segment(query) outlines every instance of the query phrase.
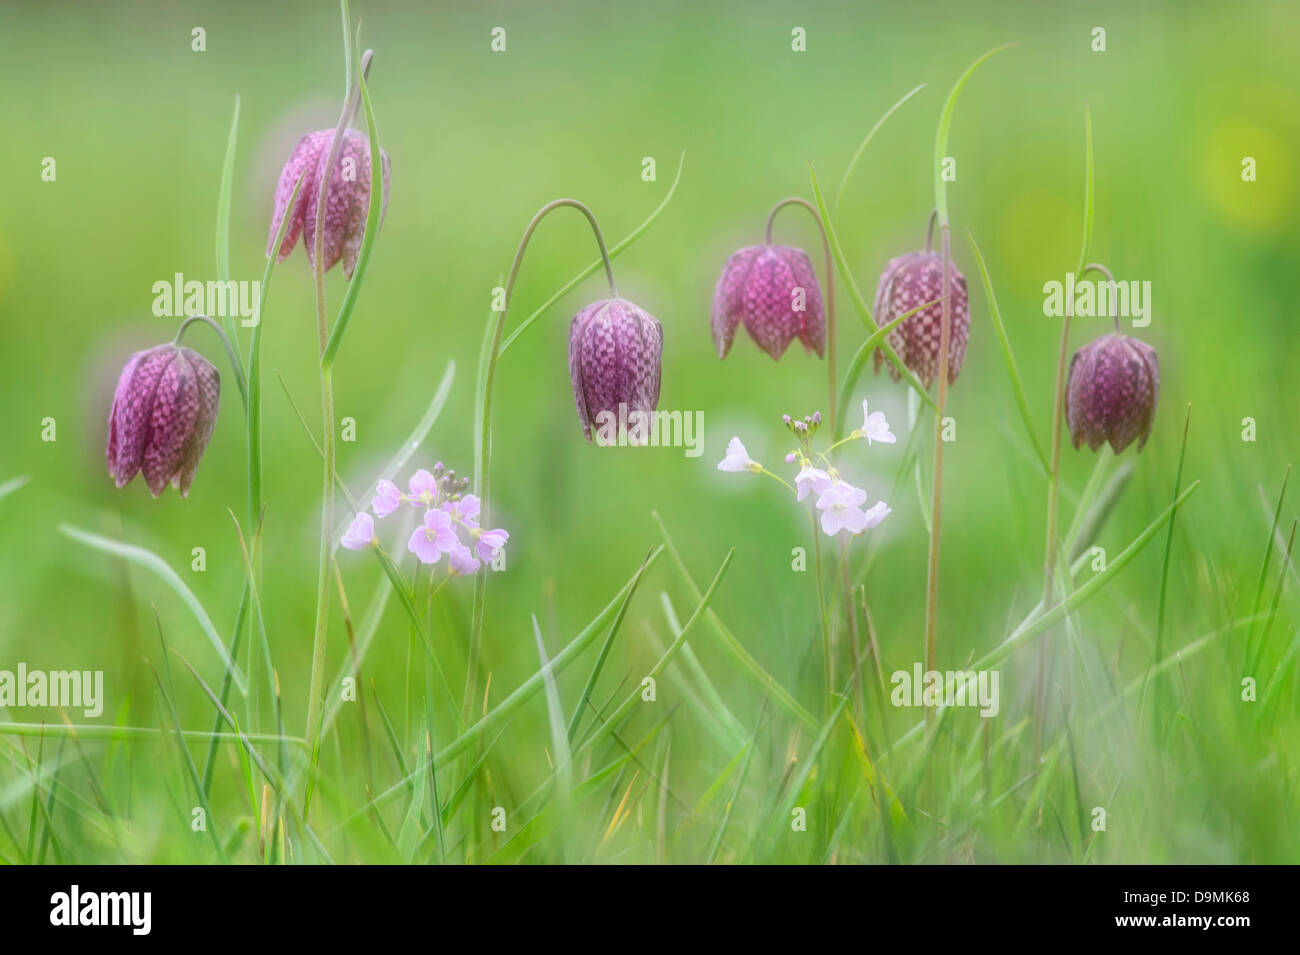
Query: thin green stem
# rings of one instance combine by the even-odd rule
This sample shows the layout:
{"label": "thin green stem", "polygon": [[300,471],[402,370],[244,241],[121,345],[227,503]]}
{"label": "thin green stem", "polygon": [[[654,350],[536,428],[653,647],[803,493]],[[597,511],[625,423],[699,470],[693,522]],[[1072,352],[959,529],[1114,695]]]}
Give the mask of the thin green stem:
{"label": "thin green stem", "polygon": [[814,541],[820,628],[822,637],[824,690],[823,697],[829,707],[833,686],[833,668],[828,613],[825,598],[821,541],[817,518],[815,514],[811,514],[810,519]]}
{"label": "thin green stem", "polygon": [[823,246],[826,289],[826,348],[828,383],[828,422],[832,435],[836,431],[836,315],[834,277],[835,267],[827,234],[817,207],[807,200],[799,197],[789,197],[778,201],[769,213],[765,230],[765,243],[771,246],[774,220],[780,210],[793,204],[806,209],[816,224]]}
{"label": "thin green stem", "polygon": [[[304,817],[309,807],[312,782],[319,756],[318,732],[323,704],[323,688],[330,599],[330,570],[331,542],[334,520],[334,493],[336,460],[332,366],[321,364],[319,371],[323,422],[322,443],[323,461],[321,530],[318,563],[318,582],[307,719],[304,735],[309,745],[311,765],[304,804]],[[360,98],[360,87],[356,83],[344,104],[320,178],[316,204],[313,267],[319,356],[324,357],[329,339],[329,327],[325,289],[326,264],[324,250],[325,214],[334,168],[341,150],[343,133]],[[361,59],[360,70],[367,71],[373,54],[368,49]],[[348,40],[345,26],[345,45]]]}
{"label": "thin green stem", "polygon": [[237,350],[226,332],[219,323],[207,316],[201,315],[187,317],[180,325],[173,341],[174,346],[179,346],[185,332],[192,324],[202,323],[210,327],[219,338],[234,371],[243,406],[247,411],[248,403],[248,386],[244,376]]}
{"label": "thin green stem", "polygon": [[[599,224],[589,207],[575,199],[563,198],[546,203],[532,218],[525,229],[518,244],[506,282],[502,307],[492,323],[492,336],[488,353],[482,398],[483,406],[478,448],[479,454],[474,481],[480,504],[480,523],[485,527],[490,526],[491,416],[496,367],[500,354],[505,322],[523,257],[533,234],[542,220],[553,211],[562,207],[571,207],[582,213],[590,225],[599,249],[611,297],[618,298],[610,257]],[[468,722],[476,691],[486,594],[486,570],[481,569],[475,576],[474,597],[472,611],[463,712]]]}
{"label": "thin green stem", "polygon": [[[1066,379],[1066,358],[1069,346],[1069,335],[1074,301],[1066,301],[1059,345],[1053,403],[1051,451],[1048,486],[1042,606],[1050,606],[1054,587],[1055,563],[1058,547],[1058,530],[1060,455]],[[1094,205],[1093,150],[1090,111],[1085,104],[1085,190],[1083,240],[1076,271],[1081,274],[1087,261],[1091,237]],[[1045,701],[1047,640],[1041,643],[1036,691],[1036,711],[1039,716],[1036,728],[1036,749],[1041,749],[1042,717]]]}

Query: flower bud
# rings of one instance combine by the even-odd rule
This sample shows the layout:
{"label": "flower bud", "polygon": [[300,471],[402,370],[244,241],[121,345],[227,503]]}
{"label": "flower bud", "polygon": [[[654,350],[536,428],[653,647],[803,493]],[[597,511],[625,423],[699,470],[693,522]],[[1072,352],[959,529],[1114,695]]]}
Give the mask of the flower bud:
{"label": "flower bud", "polygon": [[1094,452],[1107,440],[1116,454],[1121,453],[1136,437],[1140,451],[1150,433],[1159,391],[1159,369],[1157,355],[1153,348],[1140,340],[1112,332],[1078,350],[1071,360],[1066,395],[1066,414],[1073,444],[1076,449],[1085,441]]}
{"label": "flower bud", "polygon": [[108,469],[118,488],[125,486],[141,470],[152,494],[156,499],[170,482],[185,498],[214,427],[219,406],[220,376],[213,365],[196,352],[170,343],[132,355],[119,378],[110,414],[107,453]]}
{"label": "flower bud", "polygon": [[[889,262],[880,279],[873,309],[876,322],[883,326],[922,304],[943,298],[943,257],[931,251],[920,251],[894,258]],[[911,316],[889,334],[887,340],[902,361],[928,388],[938,373],[940,360],[943,302],[937,303]],[[963,364],[969,336],[969,311],[966,279],[950,262],[950,334],[948,364],[948,384],[955,380]],[[885,359],[881,351],[874,352],[874,367],[878,374]],[[888,372],[895,381],[902,380],[898,369],[891,364]]]}
{"label": "flower bud", "polygon": [[620,405],[626,405],[627,412],[654,412],[658,403],[661,375],[662,331],[660,323],[641,308],[623,299],[610,299],[597,302],[581,310],[570,323],[569,364],[574,395],[581,427],[588,440],[601,412],[611,412],[618,417]]}
{"label": "flower bud", "polygon": [[717,283],[711,311],[711,329],[719,357],[724,358],[730,349],[736,330],[741,321],[754,341],[775,360],[779,359],[793,339],[798,337],[807,352],[824,355],[825,323],[822,294],[811,260],[803,250],[787,246],[762,245],[742,248],[729,258]]}
{"label": "flower bud", "polygon": [[[369,137],[351,128],[342,133],[342,143],[333,169],[325,206],[323,247],[326,271],[342,258],[344,275],[351,278],[363,236],[370,201],[371,171]],[[277,256],[280,263],[287,258],[302,234],[309,261],[314,266],[317,199],[335,129],[327,129],[306,134],[299,140],[282,170],[276,190],[267,248],[269,257],[285,214],[291,217]],[[381,223],[388,204],[390,181],[390,164],[386,153],[381,149],[383,192]],[[292,210],[288,209],[289,199],[300,176],[304,177]]]}

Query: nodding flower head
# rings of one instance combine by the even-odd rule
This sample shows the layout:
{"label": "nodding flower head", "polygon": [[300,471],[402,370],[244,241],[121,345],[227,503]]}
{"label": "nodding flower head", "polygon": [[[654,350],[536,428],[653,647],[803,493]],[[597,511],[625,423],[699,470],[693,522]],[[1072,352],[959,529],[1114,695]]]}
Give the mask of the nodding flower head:
{"label": "nodding flower head", "polygon": [[724,358],[731,347],[737,327],[742,321],[751,338],[776,361],[797,336],[808,352],[823,356],[825,339],[825,319],[822,294],[811,260],[803,250],[790,246],[760,245],[740,249],[728,259],[716,286],[711,313],[711,328],[718,356]]}
{"label": "nodding flower head", "polygon": [[588,441],[592,441],[592,427],[600,425],[596,416],[608,411],[621,420],[620,405],[626,406],[626,412],[652,412],[657,408],[661,377],[662,331],[660,323],[652,316],[632,303],[620,298],[599,301],[581,310],[570,323],[569,366],[580,425]]}
{"label": "nodding flower head", "polygon": [[[935,300],[943,298],[943,258],[929,249],[892,258],[881,276],[873,309],[877,324],[885,325],[926,302],[936,303],[911,316],[887,335],[887,340],[904,364],[928,387],[939,373],[943,303]],[[969,336],[969,309],[966,279],[950,262],[950,333],[947,378],[949,385],[956,379],[964,360]],[[874,355],[874,370],[880,371],[885,356],[877,349]],[[888,371],[895,381],[902,379],[898,369],[891,364]]]}
{"label": "nodding flower head", "polygon": [[1112,332],[1077,350],[1071,361],[1066,393],[1066,414],[1074,448],[1086,442],[1094,452],[1108,440],[1115,453],[1120,453],[1136,438],[1140,452],[1150,432],[1159,391],[1159,367],[1156,353],[1152,347],[1137,339]]}
{"label": "nodding flower head", "polygon": [[[363,235],[370,200],[371,174],[369,138],[354,129],[345,129],[332,173],[325,209],[323,246],[326,270],[331,269],[342,257],[344,274],[351,278]],[[290,219],[278,255],[278,261],[285,261],[302,235],[310,263],[315,267],[316,209],[325,167],[335,130],[328,129],[307,133],[299,140],[282,170],[276,190],[266,255],[271,256],[276,236],[286,214]],[[381,216],[386,213],[390,188],[390,164],[386,153],[381,149],[383,200]],[[289,209],[289,200],[300,175],[304,178],[293,207]]]}
{"label": "nodding flower head", "polygon": [[121,489],[141,470],[152,495],[157,498],[170,482],[185,498],[214,427],[219,406],[220,378],[215,367],[195,351],[169,343],[132,355],[119,377],[110,414],[107,450],[108,471]]}

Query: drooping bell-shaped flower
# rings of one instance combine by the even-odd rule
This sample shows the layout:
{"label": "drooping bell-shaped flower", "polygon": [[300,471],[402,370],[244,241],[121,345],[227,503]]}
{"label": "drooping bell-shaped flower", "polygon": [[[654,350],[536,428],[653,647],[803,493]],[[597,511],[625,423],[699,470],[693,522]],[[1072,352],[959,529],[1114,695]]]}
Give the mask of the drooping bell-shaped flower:
{"label": "drooping bell-shaped flower", "polygon": [[[342,259],[344,274],[350,278],[354,270],[369,208],[371,185],[369,137],[353,129],[345,129],[333,170],[325,207],[323,247],[326,271]],[[276,236],[286,214],[291,218],[278,254],[278,261],[285,261],[302,235],[310,263],[315,266],[316,217],[318,197],[335,129],[326,129],[306,134],[299,140],[282,170],[276,189],[266,255],[271,256]],[[383,193],[381,223],[388,204],[391,177],[389,159],[381,148]],[[300,176],[304,177],[293,207],[289,209],[289,200]]]}
{"label": "drooping bell-shaped flower", "polygon": [[110,414],[107,456],[109,473],[121,489],[141,470],[152,495],[157,498],[170,482],[185,498],[216,422],[220,392],[220,377],[214,366],[195,351],[169,343],[131,355],[118,381]]}
{"label": "drooping bell-shaped flower", "polygon": [[642,309],[620,297],[596,302],[582,309],[570,323],[569,367],[580,424],[588,441],[592,441],[592,429],[603,424],[598,418],[602,412],[613,414],[611,421],[618,422],[634,412],[651,413],[657,408],[660,388],[663,337],[660,322]]}
{"label": "drooping bell-shaped flower", "polygon": [[[887,336],[887,341],[904,363],[928,388],[938,374],[940,362],[943,302],[935,301],[943,297],[943,257],[931,251],[923,250],[891,259],[881,276],[873,309],[877,323],[883,326],[927,302],[936,302],[907,319]],[[950,332],[948,362],[948,384],[952,383],[960,371],[967,348],[970,321],[966,279],[950,261]],[[877,374],[886,358],[878,348],[874,354],[874,366]],[[898,369],[890,363],[889,372],[894,381],[902,379]]]}
{"label": "drooping bell-shaped flower", "polygon": [[1155,349],[1140,340],[1112,332],[1077,350],[1071,361],[1066,394],[1066,415],[1074,448],[1086,442],[1093,451],[1108,441],[1115,453],[1120,453],[1136,439],[1141,450],[1151,430],[1159,389],[1159,366]]}
{"label": "drooping bell-shaped flower", "polygon": [[737,329],[741,321],[759,347],[777,361],[796,337],[802,342],[807,352],[823,356],[826,330],[822,293],[810,257],[800,248],[770,245],[743,247],[727,260],[716,287],[711,312],[711,328],[718,356],[724,358],[731,347]]}

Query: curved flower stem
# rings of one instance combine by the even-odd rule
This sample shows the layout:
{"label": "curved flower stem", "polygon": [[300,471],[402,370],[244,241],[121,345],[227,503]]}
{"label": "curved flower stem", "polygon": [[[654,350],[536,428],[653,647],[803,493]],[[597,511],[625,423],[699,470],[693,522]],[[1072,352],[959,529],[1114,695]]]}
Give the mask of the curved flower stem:
{"label": "curved flower stem", "polygon": [[797,493],[796,487],[778,475],[761,466],[757,473],[767,476],[771,478],[779,483],[792,493]]}
{"label": "curved flower stem", "polygon": [[1111,302],[1115,305],[1113,319],[1116,334],[1122,334],[1120,327],[1117,301],[1114,291],[1116,284],[1114,277],[1110,270],[1102,264],[1093,262],[1085,265],[1079,274],[1080,278],[1090,272],[1095,272],[1104,275],[1111,287],[1112,293],[1110,297]]}
{"label": "curved flower stem", "polygon": [[[332,368],[322,365],[319,372],[322,406],[323,502],[319,555],[317,595],[307,720],[305,735],[310,753],[311,766],[304,802],[304,816],[309,807],[313,784],[312,780],[319,757],[318,730],[322,711],[326,637],[328,629],[331,542],[334,520],[334,493],[336,460]],[[332,184],[332,175],[341,150],[343,134],[360,100],[359,85],[354,83],[339,118],[321,174],[316,203],[313,267],[319,354],[323,357],[328,343],[329,327],[326,307],[324,237],[327,200]],[[368,49],[360,59],[361,74],[367,73],[374,53]]]}
{"label": "curved flower stem", "polygon": [[[542,220],[555,209],[569,206],[582,213],[591,227],[599,250],[611,296],[619,297],[605,240],[594,214],[588,206],[576,199],[562,198],[551,201],[540,208],[527,225],[518,244],[505,285],[503,306],[496,317],[487,359],[483,396],[483,408],[479,438],[479,457],[474,478],[476,491],[480,501],[480,525],[490,527],[489,495],[490,481],[492,393],[505,322],[523,257],[533,234]],[[464,716],[468,719],[477,689],[477,675],[481,645],[486,589],[487,569],[481,568],[475,575],[475,582],[463,709]]]}
{"label": "curved flower stem", "polygon": [[[768,216],[765,231],[765,243],[771,245],[774,220],[778,212],[787,206],[796,205],[806,209],[816,224],[823,245],[826,292],[826,349],[828,392],[827,424],[832,437],[837,433],[836,320],[834,274],[835,268],[827,232],[817,207],[809,201],[799,197],[788,197],[775,204]],[[829,617],[825,597],[822,569],[821,544],[815,514],[812,520],[818,576],[818,597],[823,640],[825,699],[829,702],[834,685],[834,672]],[[856,623],[847,576],[842,578],[846,597],[845,604],[856,641]],[[826,453],[826,461],[830,464],[830,454],[839,444],[834,444]]]}
{"label": "curved flower stem", "polygon": [[205,315],[196,315],[186,318],[180,325],[173,341],[173,345],[179,346],[184,333],[189,326],[197,322],[201,322],[211,327],[220,340],[226,352],[236,377],[236,381],[244,408],[246,413],[248,406],[248,388],[236,349],[226,332],[218,322]]}
{"label": "curved flower stem", "polygon": [[834,265],[827,233],[816,205],[801,197],[789,197],[779,201],[772,209],[768,217],[765,230],[765,244],[772,244],[773,223],[778,212],[789,205],[797,205],[806,209],[815,221],[823,244],[826,291],[826,315],[827,329],[826,338],[828,379],[829,385],[827,418],[830,431],[834,435],[836,426],[836,321],[834,275]]}

